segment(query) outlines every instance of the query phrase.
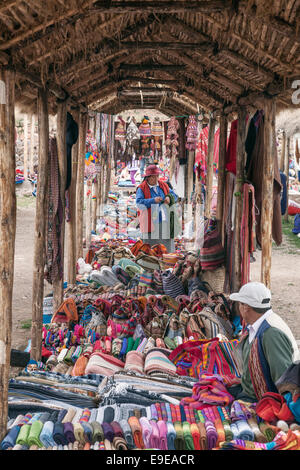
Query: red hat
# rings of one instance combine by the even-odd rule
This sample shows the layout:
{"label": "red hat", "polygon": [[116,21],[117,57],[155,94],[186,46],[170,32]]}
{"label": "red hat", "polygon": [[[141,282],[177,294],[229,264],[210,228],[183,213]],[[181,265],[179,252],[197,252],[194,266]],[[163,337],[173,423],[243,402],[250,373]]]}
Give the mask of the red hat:
{"label": "red hat", "polygon": [[160,170],[156,165],[152,164],[147,167],[145,172],[145,176],[160,175],[161,171]]}

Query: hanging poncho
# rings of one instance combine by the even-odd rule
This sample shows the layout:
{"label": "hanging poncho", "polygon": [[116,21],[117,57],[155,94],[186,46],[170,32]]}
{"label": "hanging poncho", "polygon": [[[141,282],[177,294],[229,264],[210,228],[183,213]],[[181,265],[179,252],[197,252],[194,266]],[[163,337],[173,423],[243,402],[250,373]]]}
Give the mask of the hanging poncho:
{"label": "hanging poncho", "polygon": [[133,119],[131,119],[126,132],[126,138],[129,145],[132,145],[133,142],[140,139],[140,132],[136,124]]}
{"label": "hanging poncho", "polygon": [[189,116],[189,121],[186,132],[186,149],[192,151],[192,150],[196,150],[197,146],[198,131],[198,127],[196,119],[194,115],[190,115],[192,116]]}
{"label": "hanging poncho", "polygon": [[178,155],[178,147],[179,143],[178,140],[179,136],[178,134],[179,124],[178,120],[174,117],[171,117],[170,121],[169,121],[167,130],[166,149],[166,156],[170,158],[175,157]]}
{"label": "hanging poncho", "polygon": [[149,148],[149,143],[151,135],[151,125],[148,117],[146,116],[144,116],[144,117],[141,124],[139,128],[140,136],[141,136],[142,148],[144,150],[148,148]]}
{"label": "hanging poncho", "polygon": [[154,121],[152,125],[152,135],[154,138],[154,146],[153,150],[160,150],[161,148],[160,140],[162,139],[163,135],[163,130],[162,125],[158,117],[155,117]]}
{"label": "hanging poncho", "polygon": [[116,125],[115,136],[115,140],[119,141],[121,145],[122,150],[124,151],[125,147],[126,137],[126,124],[124,120],[119,116],[119,121]]}

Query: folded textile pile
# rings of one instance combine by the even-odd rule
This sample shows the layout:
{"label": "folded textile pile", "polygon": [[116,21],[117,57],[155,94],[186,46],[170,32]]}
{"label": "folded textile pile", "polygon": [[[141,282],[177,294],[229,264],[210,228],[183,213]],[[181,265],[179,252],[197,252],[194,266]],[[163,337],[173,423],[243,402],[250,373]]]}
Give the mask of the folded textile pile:
{"label": "folded textile pile", "polygon": [[145,364],[144,369],[146,374],[151,375],[149,376],[159,373],[164,373],[172,375],[176,375],[176,366],[172,363],[170,359],[169,360],[170,351],[164,348],[152,348],[146,355],[145,360]]}
{"label": "folded textile pile", "polygon": [[186,398],[181,401],[185,404],[188,404],[193,407],[203,407],[207,404],[223,406],[226,406],[233,402],[234,398],[228,391],[221,376],[216,374],[210,374],[207,373],[200,375],[199,380],[193,387],[193,393],[191,398]]}

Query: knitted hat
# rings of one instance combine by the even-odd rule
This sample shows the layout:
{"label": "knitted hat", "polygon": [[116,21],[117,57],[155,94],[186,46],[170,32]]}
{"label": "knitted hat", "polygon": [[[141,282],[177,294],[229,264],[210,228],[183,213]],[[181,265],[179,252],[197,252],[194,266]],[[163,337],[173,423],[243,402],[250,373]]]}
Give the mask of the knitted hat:
{"label": "knitted hat", "polygon": [[145,176],[148,176],[157,175],[157,176],[161,174],[161,170],[155,165],[152,164],[147,167],[145,172]]}

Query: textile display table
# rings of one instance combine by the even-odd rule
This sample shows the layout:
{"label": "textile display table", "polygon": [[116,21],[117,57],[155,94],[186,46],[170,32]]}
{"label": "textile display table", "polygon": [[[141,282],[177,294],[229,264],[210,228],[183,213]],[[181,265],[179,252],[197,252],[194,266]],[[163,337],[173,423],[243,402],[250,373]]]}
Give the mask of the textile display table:
{"label": "textile display table", "polygon": [[63,303],[43,327],[42,362],[30,361],[18,376],[9,381],[9,420],[7,424],[7,433],[0,446],[2,450],[36,450],[40,449],[65,450],[126,450],[139,449],[172,450],[258,450],[300,449],[300,411],[298,388],[293,392],[287,379],[279,394],[266,394],[258,404],[235,399],[228,391],[229,387],[240,383],[242,363],[238,347],[241,329],[240,320],[233,316],[231,302],[226,295],[215,291],[205,278],[200,255],[180,250],[174,253],[166,253],[163,246],[150,246],[134,240],[113,240],[105,242],[92,242],[85,261],[81,262],[75,285],[65,287]]}

